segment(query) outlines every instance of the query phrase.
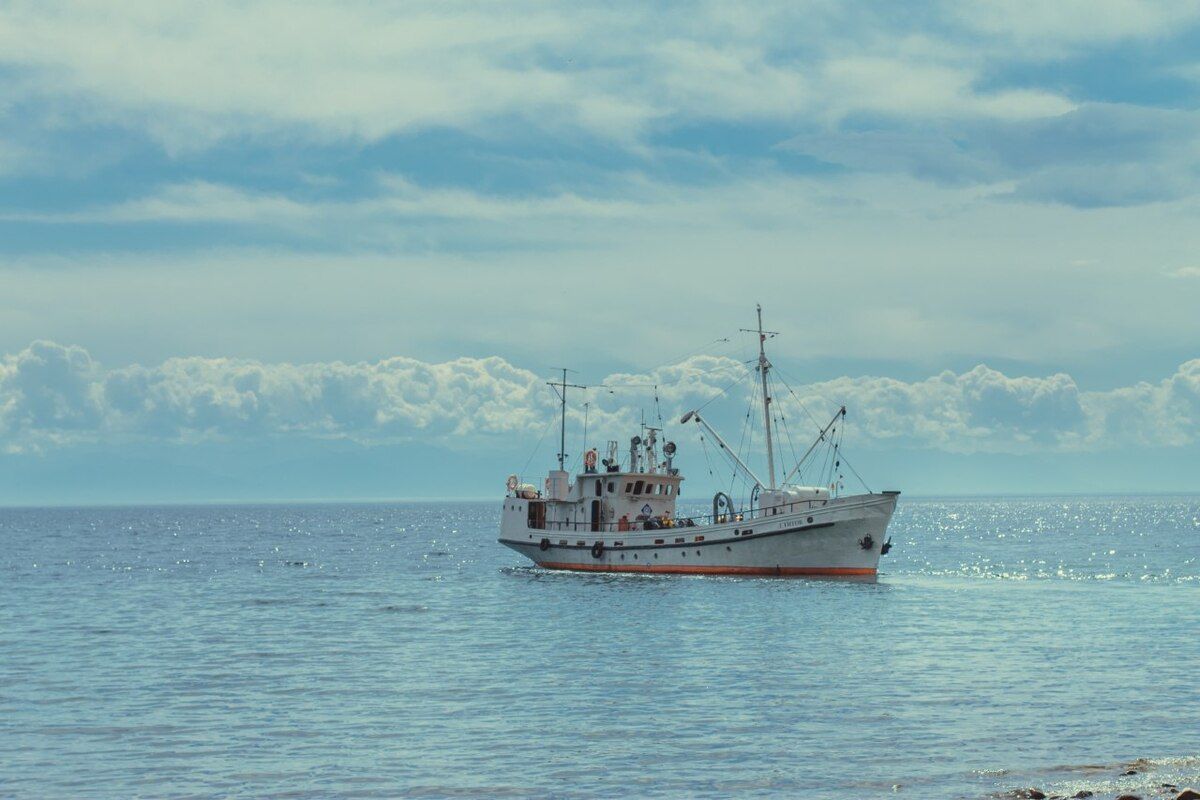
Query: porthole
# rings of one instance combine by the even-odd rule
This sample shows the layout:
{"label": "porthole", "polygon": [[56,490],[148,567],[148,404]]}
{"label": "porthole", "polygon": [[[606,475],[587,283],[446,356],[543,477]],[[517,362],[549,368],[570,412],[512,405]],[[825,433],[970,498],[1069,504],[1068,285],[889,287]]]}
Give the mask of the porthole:
{"label": "porthole", "polygon": [[623,552],[620,556],[620,559],[623,560],[625,559],[625,555]]}
{"label": "porthole", "polygon": [[701,555],[701,551],[699,550],[697,550],[696,553],[697,556],[699,556]]}
{"label": "porthole", "polygon": [[638,554],[634,553],[633,556],[634,560],[637,560],[638,558]]}
{"label": "porthole", "polygon": [[732,547],[728,546],[726,548],[727,551],[731,552],[731,548]]}
{"label": "porthole", "polygon": [[808,523],[812,523],[813,521],[813,517],[810,516],[806,518]]}
{"label": "porthole", "polygon": [[657,559],[659,558],[659,554],[657,553],[655,553],[654,556],[655,559]]}
{"label": "porthole", "polygon": [[686,551],[682,551],[681,554],[682,557],[686,558]]}

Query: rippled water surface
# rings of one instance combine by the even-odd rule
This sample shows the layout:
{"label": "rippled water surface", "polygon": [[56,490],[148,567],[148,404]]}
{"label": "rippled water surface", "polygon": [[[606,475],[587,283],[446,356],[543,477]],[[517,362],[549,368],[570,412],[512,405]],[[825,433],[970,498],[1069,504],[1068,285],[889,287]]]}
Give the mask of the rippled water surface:
{"label": "rippled water surface", "polygon": [[610,797],[621,796],[988,797],[1035,785],[1052,794],[1091,789],[1101,798],[1129,790],[1161,797],[1161,784],[1200,781],[1200,498],[902,500],[891,530],[895,544],[876,583],[780,579],[620,576],[542,572],[495,543],[499,503],[0,510],[0,797]]}

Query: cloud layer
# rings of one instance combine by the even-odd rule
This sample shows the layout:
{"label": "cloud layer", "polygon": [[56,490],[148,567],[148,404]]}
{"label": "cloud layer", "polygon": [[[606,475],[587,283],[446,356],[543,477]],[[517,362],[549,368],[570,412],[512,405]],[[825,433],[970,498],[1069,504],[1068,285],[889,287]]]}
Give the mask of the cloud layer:
{"label": "cloud layer", "polygon": [[[923,376],[948,363],[960,371],[915,382],[859,377],[803,389],[855,407],[863,437],[956,451],[1102,448],[1113,442],[1191,442],[1190,362],[1165,381],[1097,394],[1082,390],[1060,370],[1107,387],[1172,373],[1199,339],[1200,191],[1200,8],[1194,3],[1139,1],[836,3],[818,0],[686,4],[382,2],[243,0],[204,3],[12,0],[0,5],[0,349],[6,353],[0,411],[4,447],[24,450],[90,440],[289,436],[462,442],[541,433],[549,393],[523,365],[560,363],[565,342],[572,362],[591,374],[658,363],[738,324],[755,300],[770,299],[772,326],[789,329],[807,359],[851,365],[855,373]],[[594,397],[592,424],[604,427],[637,418],[628,394]],[[691,394],[670,394],[673,408],[704,400],[724,375],[675,367]],[[115,368],[98,365],[84,350],[28,341],[85,342]],[[419,360],[382,358],[395,341]],[[453,356],[502,352],[513,363]],[[169,358],[198,351],[230,359]],[[598,335],[615,327],[643,338]],[[629,379],[674,386],[665,376]]]}
{"label": "cloud layer", "polygon": [[[653,10],[635,3],[582,3],[564,7],[526,1],[494,6],[452,3],[290,4],[267,0],[194,6],[155,2],[128,2],[115,14],[109,4],[81,0],[64,4],[9,2],[0,12],[0,82],[8,107],[21,112],[8,149],[23,148],[54,162],[63,131],[108,129],[148,138],[176,159],[214,149],[291,146],[354,149],[429,132],[461,134],[472,151],[504,150],[520,159],[567,150],[603,175],[617,165],[654,172],[685,153],[691,169],[706,158],[737,153],[770,163],[782,152],[798,153],[841,171],[894,172],[958,184],[996,185],[1015,199],[1088,207],[1138,204],[1186,197],[1196,192],[1197,117],[1189,111],[1200,85],[1187,36],[1200,22],[1195,5],[1111,0],[1055,3],[1055,9],[930,2],[897,10],[891,4],[779,3],[664,5]],[[191,204],[187,183],[164,187],[112,213],[152,212],[161,195]],[[83,153],[67,169],[95,168],[96,153]],[[540,186],[539,196],[554,198],[562,187]]]}
{"label": "cloud layer", "polygon": [[[83,442],[119,444],[130,441],[197,442],[209,440],[291,437],[351,439],[367,445],[416,441],[461,447],[488,447],[503,437],[507,447],[543,433],[557,411],[543,377],[498,358],[460,358],[440,364],[397,357],[370,363],[266,364],[245,359],[172,358],[159,365],[103,369],[83,348],[39,341],[0,362],[0,447],[9,452],[46,450]],[[1185,363],[1167,379],[1103,392],[1081,392],[1070,376],[1011,377],[982,365],[959,375],[949,371],[915,383],[880,377],[847,378],[777,391],[777,407],[800,439],[809,436],[808,411],[822,416],[842,402],[849,407],[852,436],[860,445],[922,447],[962,453],[1097,450],[1124,445],[1183,446],[1200,440],[1200,359]],[[634,426],[643,407],[662,414],[669,422],[681,412],[718,398],[711,415],[728,423],[741,422],[747,396],[740,386],[722,395],[748,373],[745,364],[726,357],[696,356],[645,374],[612,374],[587,395],[591,439],[621,438]],[[573,403],[571,424],[576,430],[583,420],[582,402]]]}

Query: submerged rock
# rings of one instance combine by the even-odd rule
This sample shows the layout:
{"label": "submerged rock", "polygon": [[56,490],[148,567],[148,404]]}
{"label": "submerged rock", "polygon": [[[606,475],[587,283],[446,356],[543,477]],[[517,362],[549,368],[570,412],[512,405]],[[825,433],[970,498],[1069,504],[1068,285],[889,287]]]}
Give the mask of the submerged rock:
{"label": "submerged rock", "polygon": [[1186,788],[1177,795],[1176,795],[1175,800],[1200,800],[1200,792],[1190,788]]}
{"label": "submerged rock", "polygon": [[1081,790],[1077,792],[1071,797],[1079,799],[1091,797],[1093,796],[1093,792],[1086,790]]}
{"label": "submerged rock", "polygon": [[1140,796],[1126,794],[1120,796],[1115,800],[1143,800]]}

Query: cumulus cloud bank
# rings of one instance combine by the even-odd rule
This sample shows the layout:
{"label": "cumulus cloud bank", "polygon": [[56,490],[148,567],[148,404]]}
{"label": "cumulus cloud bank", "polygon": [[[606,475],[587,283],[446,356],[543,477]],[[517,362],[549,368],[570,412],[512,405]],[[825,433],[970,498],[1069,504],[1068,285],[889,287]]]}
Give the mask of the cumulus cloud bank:
{"label": "cumulus cloud bank", "polygon": [[[101,367],[82,347],[39,341],[0,361],[0,447],[9,452],[41,451],[86,442],[162,441],[184,443],[226,438],[299,437],[351,439],[368,445],[411,441],[475,447],[499,436],[538,436],[554,417],[556,401],[542,376],[497,357],[457,359],[437,364],[399,357],[368,363],[266,363],[250,360],[192,357],[169,359],[156,366]],[[778,392],[779,409],[792,420],[805,419],[800,404],[820,415],[844,402],[850,409],[853,435],[866,444],[916,446],[955,452],[1017,452],[1103,449],[1118,446],[1181,446],[1200,439],[1200,361],[1188,361],[1166,380],[1098,392],[1081,391],[1070,376],[1011,377],[982,365],[959,375],[948,371],[915,383],[880,377],[841,378]],[[644,374],[611,374],[589,396],[589,421],[598,438],[625,433],[636,420],[650,387],[655,387],[665,417],[713,399],[748,370],[740,361],[717,356],[697,356]]]}

